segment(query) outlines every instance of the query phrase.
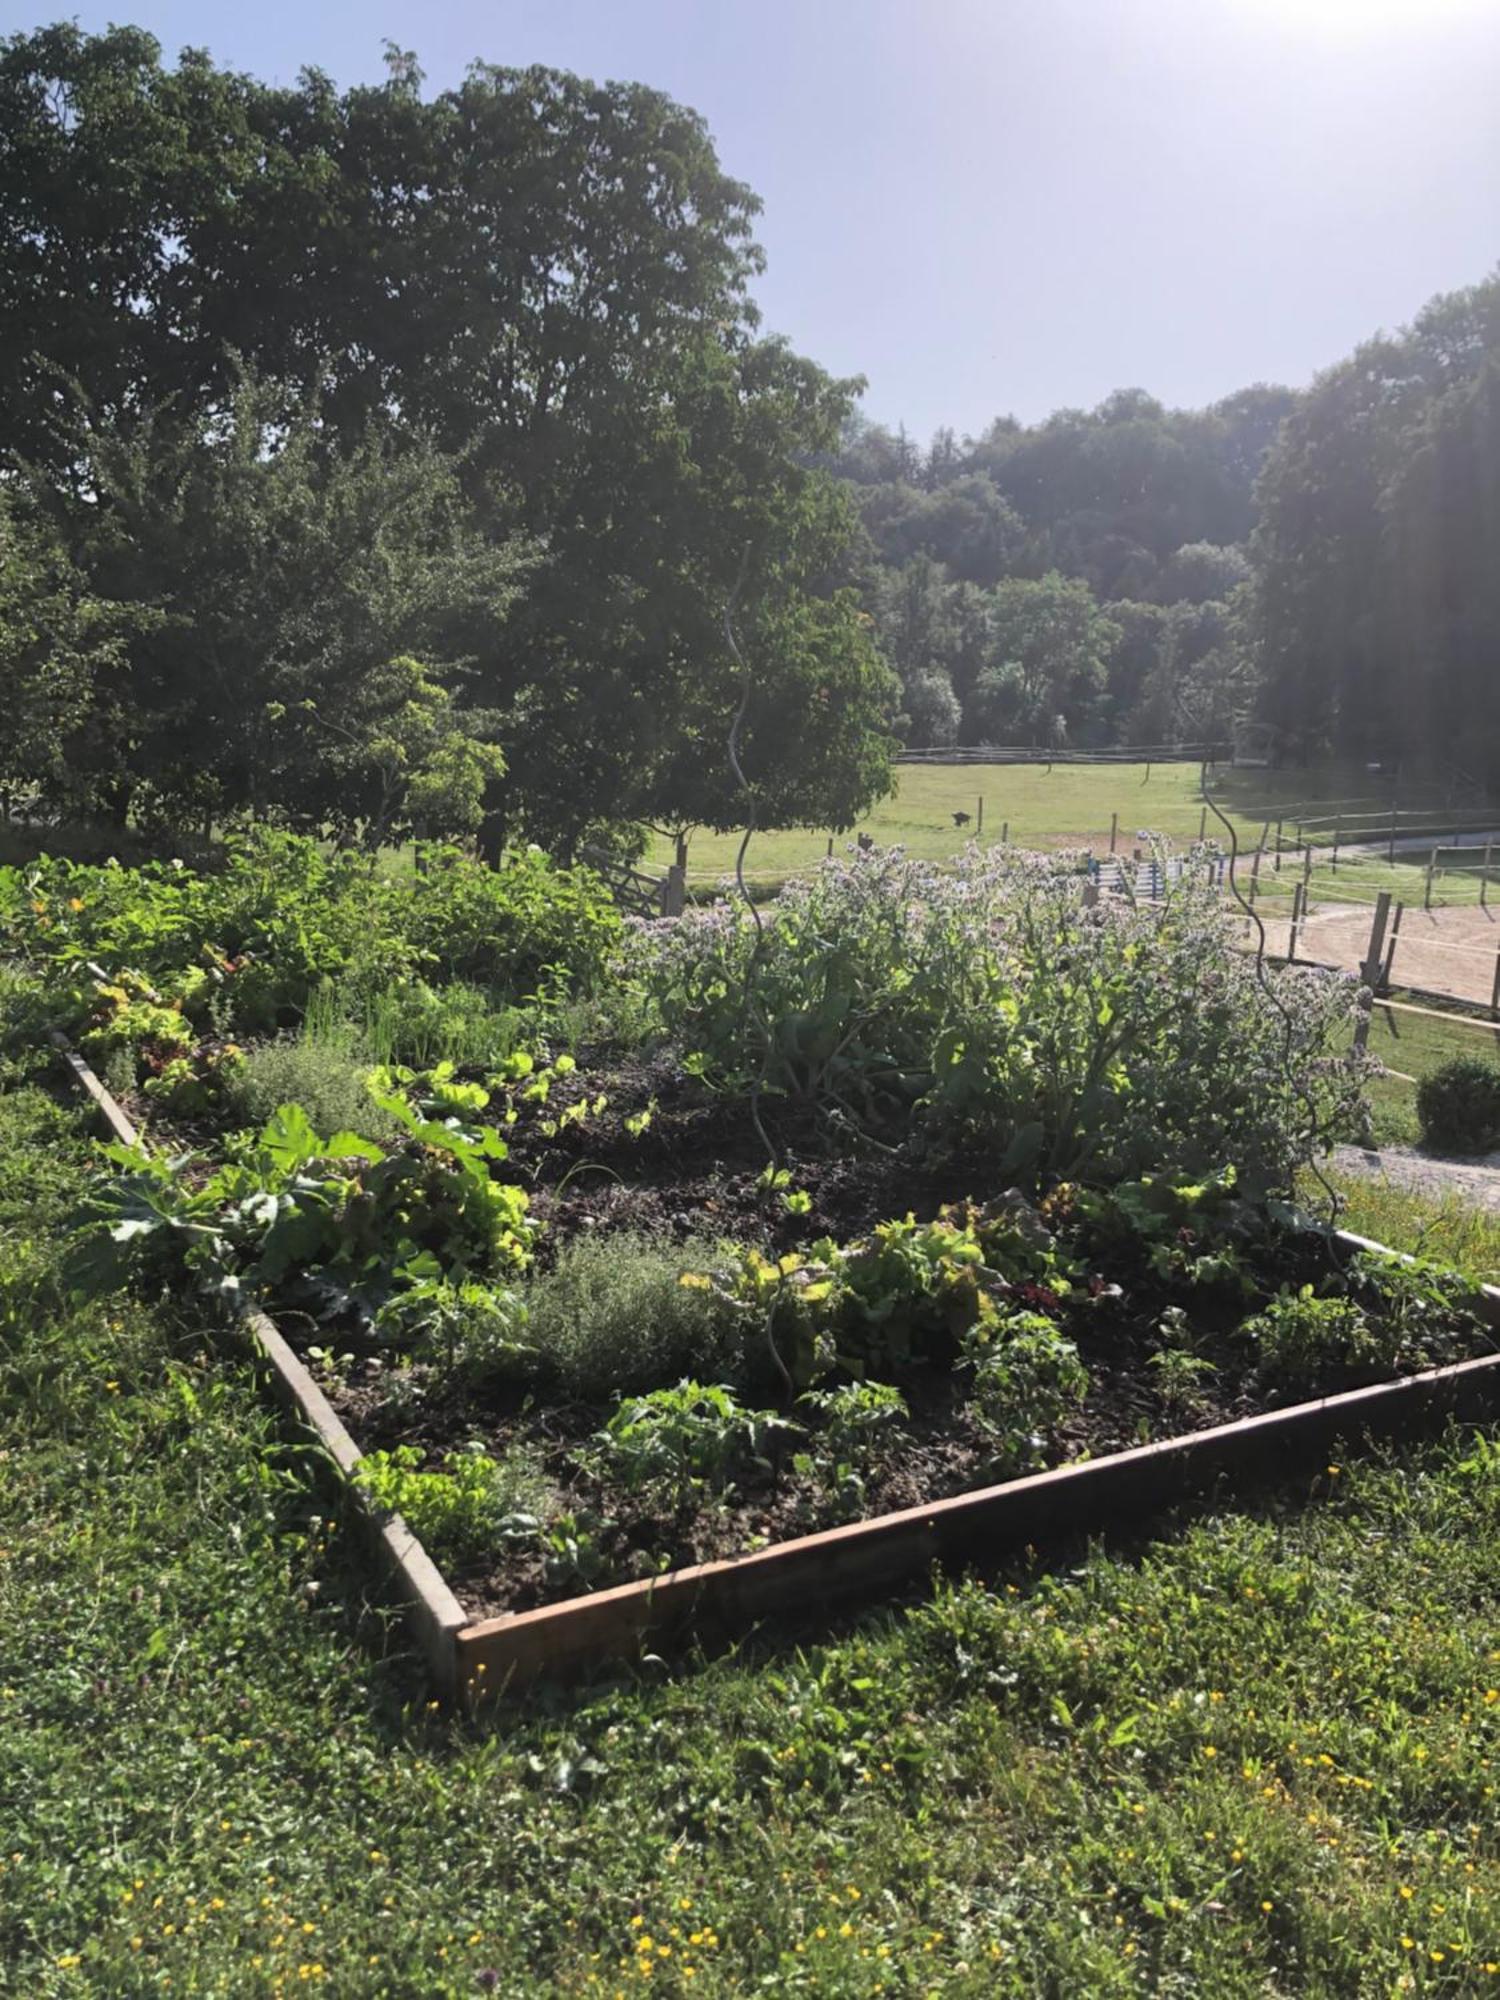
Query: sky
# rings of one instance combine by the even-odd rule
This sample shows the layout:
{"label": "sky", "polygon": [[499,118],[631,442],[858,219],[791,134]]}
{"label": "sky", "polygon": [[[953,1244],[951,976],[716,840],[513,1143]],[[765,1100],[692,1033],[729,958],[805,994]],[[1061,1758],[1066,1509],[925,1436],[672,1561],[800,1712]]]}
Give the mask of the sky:
{"label": "sky", "polygon": [[[345,84],[379,77],[386,38],[416,52],[433,90],[454,82],[471,60],[566,67],[600,79],[644,80],[692,106],[708,120],[723,166],[764,199],[758,234],[769,263],[756,291],[768,326],[837,374],[867,377],[866,414],[925,439],[940,424],[973,435],[1002,412],[1032,421],[1061,406],[1092,406],[1117,386],[1144,386],[1170,405],[1199,406],[1256,380],[1303,384],[1374,332],[1404,324],[1432,294],[1479,280],[1500,261],[1500,0],[422,0],[264,0],[232,10],[194,0],[116,0],[75,10],[85,29],[125,20],[153,31],[171,57],[185,44],[207,47],[219,62],[285,83],[310,64]],[[0,0],[0,28],[22,31],[55,17],[43,0]]]}

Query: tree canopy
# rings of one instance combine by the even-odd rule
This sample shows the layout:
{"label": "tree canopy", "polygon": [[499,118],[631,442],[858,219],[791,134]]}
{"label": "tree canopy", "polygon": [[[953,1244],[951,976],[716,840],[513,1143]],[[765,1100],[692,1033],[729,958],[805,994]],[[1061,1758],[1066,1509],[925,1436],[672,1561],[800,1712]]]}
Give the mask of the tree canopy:
{"label": "tree canopy", "polygon": [[[570,846],[590,825],[649,816],[686,771],[703,817],[733,818],[733,777],[704,744],[726,736],[740,689],[721,614],[737,589],[753,657],[757,722],[746,743],[764,814],[809,811],[807,784],[833,785],[851,814],[887,783],[892,685],[846,587],[853,517],[831,477],[810,462],[835,444],[855,391],[760,333],[747,287],[759,267],[753,194],[722,172],[701,119],[650,88],[476,64],[456,88],[428,97],[414,59],[392,49],[382,85],[342,91],[317,71],[279,87],[221,69],[192,49],[172,68],[142,31],[56,26],[0,47],[0,429],[6,473],[50,512],[99,587],[161,611],[157,643],[139,645],[75,737],[84,775],[98,769],[83,739],[123,735],[162,798],[310,813],[332,764],[313,745],[367,724],[343,704],[382,665],[411,654],[506,757],[508,777],[489,788],[487,824]],[[173,793],[173,751],[234,689],[236,739],[211,772]],[[243,419],[246,380],[280,401],[285,427]],[[213,686],[180,698],[194,647]],[[310,606],[307,581],[327,572],[341,601]],[[236,553],[235,509],[254,517],[248,546]],[[185,583],[164,603],[163,574],[181,560]],[[837,692],[839,729],[821,721]]]}

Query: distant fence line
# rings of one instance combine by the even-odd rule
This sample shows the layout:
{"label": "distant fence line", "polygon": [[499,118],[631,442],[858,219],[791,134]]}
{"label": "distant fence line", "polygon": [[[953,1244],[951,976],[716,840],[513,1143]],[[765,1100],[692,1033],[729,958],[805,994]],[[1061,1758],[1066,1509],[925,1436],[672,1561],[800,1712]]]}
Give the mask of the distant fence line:
{"label": "distant fence line", "polygon": [[1052,750],[1035,746],[1000,745],[952,746],[907,749],[896,753],[897,764],[958,765],[1099,765],[1183,762],[1229,762],[1232,758],[1232,746],[1221,743],[1193,745],[1118,746],[1096,749],[1063,748]]}

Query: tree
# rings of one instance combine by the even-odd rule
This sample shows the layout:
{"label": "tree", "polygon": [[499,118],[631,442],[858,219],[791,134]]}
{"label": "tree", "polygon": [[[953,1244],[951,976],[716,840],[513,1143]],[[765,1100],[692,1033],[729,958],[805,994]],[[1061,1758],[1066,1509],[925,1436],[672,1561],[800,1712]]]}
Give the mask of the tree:
{"label": "tree", "polygon": [[1108,658],[1120,635],[1119,628],[1103,615],[1086,584],[1052,572],[1039,580],[1009,579],[990,593],[991,663],[980,676],[964,722],[969,740],[996,740],[1018,731],[1025,740],[1042,745],[1057,742],[1059,722],[1074,735],[1092,723],[1107,675]]}
{"label": "tree", "polygon": [[1157,601],[1166,605],[1182,603],[1200,605],[1227,600],[1233,591],[1249,580],[1251,571],[1248,559],[1238,547],[1226,547],[1203,541],[1184,544],[1174,551],[1161,568],[1155,593]]}
{"label": "tree", "polygon": [[86,814],[95,801],[64,753],[65,742],[91,710],[100,683],[119,662],[128,626],[122,607],[94,597],[56,534],[23,495],[0,493],[0,688],[0,809]]}
{"label": "tree", "polygon": [[[365,479],[363,506],[448,457],[442,531],[489,542],[501,558],[522,538],[545,548],[505,625],[466,599],[445,607],[413,571],[411,613],[390,643],[445,672],[456,638],[409,629],[446,612],[474,666],[462,700],[499,719],[510,772],[487,799],[486,844],[515,829],[569,848],[591,827],[660,806],[666,779],[706,769],[736,686],[720,618],[744,565],[744,603],[763,607],[759,671],[782,699],[758,729],[765,786],[815,742],[850,761],[828,776],[841,801],[889,781],[877,668],[851,607],[841,604],[856,533],[849,510],[817,498],[855,390],[760,335],[747,287],[762,261],[751,235],[756,198],[721,171],[702,121],[655,90],[476,64],[455,88],[427,98],[414,59],[392,50],[384,83],[342,93],[315,71],[282,88],[227,74],[193,51],[168,70],[151,38],[127,29],[92,38],[66,27],[14,38],[0,50],[0,295],[9,337],[0,361],[0,438],[87,507],[88,479],[60,410],[74,381],[122,452],[142,425],[158,451],[165,397],[206,450],[238,394],[231,343],[258,379],[319,408],[321,464],[367,469],[374,430],[393,438],[382,480]],[[191,788],[176,686],[192,640],[187,600],[173,603],[176,660],[133,659],[142,753],[180,797],[233,798],[249,788],[243,771],[217,770]],[[233,753],[310,810],[286,730],[271,744],[262,701]],[[812,707],[829,683],[832,644],[850,648],[834,679],[871,690],[846,711],[866,736],[825,730]],[[138,596],[161,599],[167,545],[192,524],[146,531]],[[279,686],[314,668],[288,639],[274,700],[298,714]],[[232,596],[225,560],[196,548],[193,560]],[[412,540],[437,532],[437,515],[419,498]],[[401,543],[398,521],[381,514],[382,547]],[[234,644],[221,623],[209,651],[227,658]],[[914,474],[917,456],[900,440],[893,463]],[[436,573],[455,588],[452,540]]]}
{"label": "tree", "polygon": [[1309,751],[1332,747],[1360,757],[1469,755],[1484,740],[1472,727],[1489,709],[1493,664],[1493,442],[1490,373],[1500,352],[1499,277],[1435,300],[1401,333],[1366,343],[1351,358],[1324,373],[1282,426],[1260,484],[1261,519],[1251,548],[1256,568],[1253,623],[1263,682],[1262,711],[1290,746]]}
{"label": "tree", "polygon": [[351,771],[383,759],[371,746],[389,740],[414,699],[432,705],[440,689],[415,687],[391,662],[416,649],[455,687],[463,685],[467,642],[502,623],[518,591],[526,554],[517,543],[492,544],[473,533],[452,466],[432,449],[373,424],[351,447],[328,435],[319,405],[242,375],[224,412],[211,417],[168,403],[128,426],[82,413],[71,428],[78,496],[50,496],[96,594],[138,610],[134,632],[95,679],[92,702],[62,738],[68,769],[109,803],[115,816],[214,817],[243,810],[304,824],[349,827],[368,807],[367,790],[351,784]]}

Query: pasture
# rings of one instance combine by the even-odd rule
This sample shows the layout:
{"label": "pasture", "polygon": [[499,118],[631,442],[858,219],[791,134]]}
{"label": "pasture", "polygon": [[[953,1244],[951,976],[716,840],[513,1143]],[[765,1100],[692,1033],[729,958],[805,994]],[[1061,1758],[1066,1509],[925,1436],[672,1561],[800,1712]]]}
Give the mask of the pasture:
{"label": "pasture", "polygon": [[[1204,795],[1202,767],[1193,763],[1109,763],[1090,765],[905,764],[898,767],[896,791],[847,833],[811,827],[756,833],[746,856],[746,879],[765,885],[814,866],[829,850],[839,854],[861,833],[925,860],[948,861],[974,838],[1046,850],[1079,847],[1107,854],[1114,824],[1118,852],[1129,854],[1143,833],[1160,834],[1182,847],[1200,836],[1225,837]],[[1329,867],[1334,826],[1367,844],[1387,833],[1394,800],[1399,841],[1447,840],[1484,820],[1488,802],[1455,790],[1443,777],[1402,780],[1399,789],[1346,763],[1283,770],[1213,768],[1209,789],[1247,852],[1280,829],[1288,850],[1300,829],[1315,851],[1317,883],[1345,890],[1345,900],[1372,899],[1378,888],[1394,887],[1421,902],[1427,854],[1399,844],[1396,867],[1363,848]],[[710,890],[733,871],[740,834],[697,831],[688,842],[689,886]],[[1451,854],[1438,900],[1471,903],[1479,896],[1474,857]],[[1265,886],[1291,894],[1294,864],[1288,851],[1277,874],[1268,863]],[[672,841],[658,832],[648,848],[648,865],[663,868],[672,860]]]}

